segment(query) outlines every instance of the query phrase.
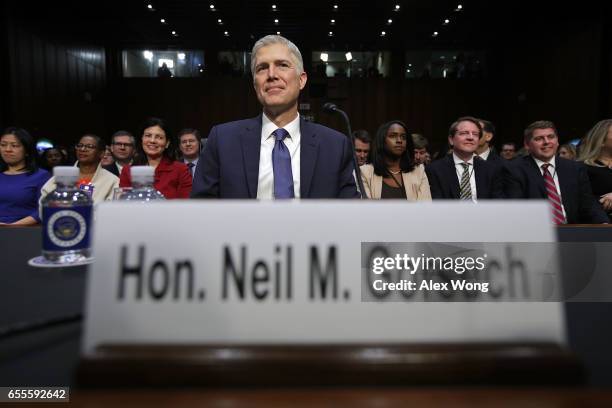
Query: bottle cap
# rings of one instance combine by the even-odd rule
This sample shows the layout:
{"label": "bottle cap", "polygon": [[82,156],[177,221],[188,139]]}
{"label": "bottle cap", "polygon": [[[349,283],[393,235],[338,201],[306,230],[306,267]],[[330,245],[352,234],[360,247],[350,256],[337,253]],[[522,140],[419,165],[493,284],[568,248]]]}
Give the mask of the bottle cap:
{"label": "bottle cap", "polygon": [[79,177],[79,168],[72,166],[57,166],[53,168],[53,174],[57,183],[66,184],[74,184],[78,181]]}
{"label": "bottle cap", "polygon": [[152,184],[154,180],[154,168],[150,166],[133,166],[130,168],[132,183],[147,184]]}

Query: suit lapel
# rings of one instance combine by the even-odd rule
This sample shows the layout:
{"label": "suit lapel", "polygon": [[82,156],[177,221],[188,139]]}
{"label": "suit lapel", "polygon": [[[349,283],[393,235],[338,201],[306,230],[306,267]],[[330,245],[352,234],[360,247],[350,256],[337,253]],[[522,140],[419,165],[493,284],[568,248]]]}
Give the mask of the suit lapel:
{"label": "suit lapel", "polygon": [[300,133],[301,137],[300,156],[300,194],[301,198],[308,198],[310,193],[311,184],[318,154],[318,138],[313,126],[300,117]]}
{"label": "suit lapel", "polygon": [[447,161],[446,166],[443,167],[446,169],[446,176],[450,182],[450,186],[452,197],[456,199],[460,198],[460,189],[456,170],[455,165],[452,154],[446,156],[445,160]]}
{"label": "suit lapel", "polygon": [[485,161],[476,157],[473,159],[474,167],[476,188],[476,192],[477,198],[490,198],[489,193],[487,188],[486,177],[486,168]]}
{"label": "suit lapel", "polygon": [[257,194],[261,140],[262,117],[261,115],[249,121],[242,131],[241,136],[241,146],[242,150],[245,174],[247,181],[248,190],[250,198],[256,198]]}
{"label": "suit lapel", "polygon": [[546,188],[543,176],[541,171],[538,167],[533,157],[528,156],[524,158],[528,161],[528,166],[529,171],[528,178],[534,180],[537,188],[539,192],[543,198],[547,198]]}
{"label": "suit lapel", "polygon": [[556,166],[557,176],[559,184],[560,189],[561,199],[566,210],[566,213],[569,213],[568,209],[571,207],[570,192],[571,188],[569,182],[571,175],[568,168],[564,164],[563,160],[558,157],[556,159]]}

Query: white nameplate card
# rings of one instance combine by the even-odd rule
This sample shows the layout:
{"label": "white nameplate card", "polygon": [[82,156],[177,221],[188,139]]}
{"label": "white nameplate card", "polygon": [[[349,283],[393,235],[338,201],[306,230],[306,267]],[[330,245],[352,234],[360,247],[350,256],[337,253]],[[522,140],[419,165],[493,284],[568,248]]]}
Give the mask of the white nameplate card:
{"label": "white nameplate card", "polygon": [[[452,259],[453,281],[426,279],[414,297],[385,302],[376,302],[381,277],[402,261],[400,255],[368,258],[372,271],[362,268],[362,250],[372,243],[390,243],[405,253],[404,243],[454,243],[555,242],[546,202],[462,203],[424,203],[353,201],[292,201],[276,202],[187,200],[158,202],[148,204],[116,202],[100,204],[97,209],[93,245],[95,262],[89,270],[84,349],[85,354],[93,353],[98,345],[123,344],[304,344],[511,341],[534,341],[565,342],[562,307],[556,302],[500,302],[486,296],[502,293],[467,284],[463,270],[482,267],[493,255],[488,254]],[[455,280],[463,291],[478,291],[478,302],[417,301],[423,296],[442,291]],[[431,273],[424,268],[430,257],[418,252],[404,268],[420,266],[422,274]],[[500,280],[503,266],[501,261],[496,269],[497,283],[507,285]],[[366,292],[374,295],[374,302],[366,296]]]}

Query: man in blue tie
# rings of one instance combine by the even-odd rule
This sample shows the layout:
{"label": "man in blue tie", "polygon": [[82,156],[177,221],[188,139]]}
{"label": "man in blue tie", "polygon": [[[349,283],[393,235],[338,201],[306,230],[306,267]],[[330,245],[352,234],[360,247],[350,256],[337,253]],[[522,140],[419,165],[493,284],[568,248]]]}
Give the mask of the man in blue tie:
{"label": "man in blue tie", "polygon": [[255,92],[263,108],[263,113],[255,118],[220,124],[212,128],[205,148],[201,154],[193,181],[192,198],[241,198],[274,199],[297,198],[359,198],[353,176],[352,150],[350,140],[342,134],[326,127],[305,121],[298,113],[298,96],[308,81],[300,51],[292,42],[278,35],[270,35],[257,40],[252,51],[251,67]]}

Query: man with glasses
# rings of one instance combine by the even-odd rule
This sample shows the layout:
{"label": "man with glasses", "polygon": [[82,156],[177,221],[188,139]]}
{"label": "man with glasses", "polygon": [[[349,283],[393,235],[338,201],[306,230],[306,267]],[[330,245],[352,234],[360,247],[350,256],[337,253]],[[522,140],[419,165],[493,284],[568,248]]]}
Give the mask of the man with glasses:
{"label": "man with glasses", "polygon": [[121,173],[123,166],[132,164],[135,152],[135,137],[129,132],[121,129],[113,134],[111,142],[111,152],[115,161],[113,164],[103,167],[118,177]]}
{"label": "man with glasses", "polygon": [[483,131],[478,119],[471,117],[461,117],[452,124],[449,130],[448,142],[452,147],[452,154],[448,155],[442,159],[432,162],[426,169],[431,191],[432,199],[457,199],[475,203],[479,200],[484,199],[503,198],[503,187],[500,170],[486,161],[479,158],[475,155],[480,140],[483,136]]}
{"label": "man with glasses", "polygon": [[187,128],[182,130],[178,133],[179,149],[182,157],[182,161],[187,165],[193,179],[198,161],[200,152],[201,137],[199,131],[196,129]]}

